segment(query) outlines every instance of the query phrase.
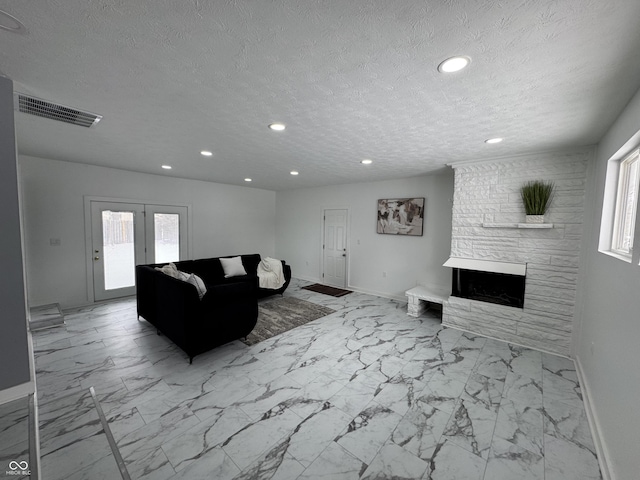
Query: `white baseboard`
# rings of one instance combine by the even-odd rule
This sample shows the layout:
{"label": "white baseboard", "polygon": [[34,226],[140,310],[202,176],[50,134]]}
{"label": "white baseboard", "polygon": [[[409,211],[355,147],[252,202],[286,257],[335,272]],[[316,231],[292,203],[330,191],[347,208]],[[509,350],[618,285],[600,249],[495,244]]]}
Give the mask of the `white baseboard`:
{"label": "white baseboard", "polygon": [[[352,285],[347,285],[345,288],[354,292],[361,293],[394,300],[406,303],[407,301],[406,296],[391,295],[391,294],[369,290],[359,288]],[[295,276],[296,279],[310,282],[315,283],[319,283],[324,285],[324,283],[321,279],[301,276]]]}
{"label": "white baseboard", "polygon": [[321,281],[319,278],[311,277],[300,276],[296,275],[298,276],[292,277],[299,280],[306,281],[312,283],[321,283]]}
{"label": "white baseboard", "polygon": [[602,433],[602,431],[595,406],[592,401],[591,390],[580,361],[580,357],[576,355],[575,363],[579,381],[583,395],[583,400],[594,443],[599,464],[603,480],[617,480],[607,445]]}
{"label": "white baseboard", "polygon": [[393,295],[386,293],[369,290],[363,289],[349,285],[346,288],[355,292],[366,294],[398,301],[406,303],[407,301],[407,297],[403,295],[404,296],[399,296]]}
{"label": "white baseboard", "polygon": [[34,382],[30,381],[13,387],[2,390],[0,390],[0,405],[6,403],[26,397],[31,394],[35,393],[35,387]]}

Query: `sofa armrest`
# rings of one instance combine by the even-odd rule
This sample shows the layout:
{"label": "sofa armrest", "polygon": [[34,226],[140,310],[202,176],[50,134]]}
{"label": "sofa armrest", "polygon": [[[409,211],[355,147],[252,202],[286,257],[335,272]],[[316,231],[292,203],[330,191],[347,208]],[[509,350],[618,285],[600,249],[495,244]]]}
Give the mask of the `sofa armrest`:
{"label": "sofa armrest", "polygon": [[157,271],[155,296],[156,308],[156,317],[153,323],[155,327],[185,351],[189,351],[190,334],[194,329],[192,325],[195,321],[198,314],[200,301],[196,287],[183,281],[168,276]]}
{"label": "sofa armrest", "polygon": [[156,276],[157,272],[152,267],[145,265],[139,265],[135,267],[136,296],[137,312],[138,316],[142,316],[147,321],[153,324],[156,317],[156,301],[155,290]]}
{"label": "sofa armrest", "polygon": [[284,273],[286,279],[288,275],[289,280],[291,277],[291,268],[288,264],[287,265],[285,260],[282,260],[283,270],[283,275]]}

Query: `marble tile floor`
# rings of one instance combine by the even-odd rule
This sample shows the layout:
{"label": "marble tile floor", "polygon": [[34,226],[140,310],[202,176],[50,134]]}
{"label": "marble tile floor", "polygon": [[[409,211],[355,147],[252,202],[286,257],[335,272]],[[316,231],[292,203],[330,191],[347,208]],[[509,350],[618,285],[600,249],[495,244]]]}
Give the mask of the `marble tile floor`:
{"label": "marble tile floor", "polygon": [[40,416],[42,477],[50,479],[118,479],[118,473],[87,390],[93,385],[132,479],[305,479],[544,480],[601,479],[573,361],[444,327],[428,312],[418,318],[408,317],[405,303],[357,293],[337,298],[299,289],[308,283],[294,279],[285,294],[333,308],[335,313],[250,347],[236,341],[196,357],[190,366],[187,356],[146,322],[137,318],[134,298],[65,311],[66,326],[34,332]]}
{"label": "marble tile floor", "polygon": [[[24,397],[19,399],[0,405],[0,478],[4,478],[5,472],[11,472],[11,478],[20,479],[29,477],[26,475],[15,474],[19,471],[28,471],[29,465],[31,461],[29,448],[29,397]],[[28,470],[25,470],[20,466],[26,466]]]}

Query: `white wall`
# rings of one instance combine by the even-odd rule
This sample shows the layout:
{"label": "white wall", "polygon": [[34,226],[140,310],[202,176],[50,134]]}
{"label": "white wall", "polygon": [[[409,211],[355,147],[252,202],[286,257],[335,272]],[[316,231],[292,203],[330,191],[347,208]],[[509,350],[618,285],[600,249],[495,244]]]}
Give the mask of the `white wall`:
{"label": "white wall", "polygon": [[[63,308],[88,303],[85,249],[84,196],[110,197],[155,202],[190,204],[192,212],[192,245],[191,258],[202,258],[236,254],[255,253],[273,256],[275,247],[275,192],[257,189],[167,177],[25,156],[19,157],[25,231],[29,303],[33,306],[59,302]],[[50,246],[50,238],[61,238],[61,246]]]}
{"label": "white wall", "polygon": [[598,252],[599,232],[607,162],[628,140],[640,130],[640,90],[600,142],[595,160],[592,166],[592,181],[587,205],[592,207],[593,213],[586,222],[583,261],[586,265],[586,271],[580,282],[581,312],[580,327],[576,348],[576,357],[582,370],[589,392],[589,396],[615,476],[619,480],[637,478],[640,465],[638,457],[640,442],[640,414],[638,410],[638,400],[640,396],[640,266],[628,263]]}
{"label": "white wall", "polygon": [[3,272],[0,282],[0,369],[0,401],[8,400],[7,390],[11,389],[30,382],[30,371],[25,292],[24,274],[19,202],[19,191],[16,154],[13,106],[13,85],[10,79],[0,76],[0,203],[2,207],[2,233],[0,237],[0,262]]}
{"label": "white wall", "polygon": [[[451,200],[453,192],[453,176],[451,170],[445,173],[405,179],[278,192],[276,196],[276,256],[285,260],[291,265],[294,277],[320,282],[321,267],[322,211],[327,208],[349,208],[348,283],[349,288],[384,296],[406,300],[404,292],[419,283],[451,288],[451,271],[441,266],[449,255],[451,232]],[[424,235],[419,237],[376,234],[377,210],[377,200],[384,198],[403,198],[407,197],[425,197]],[[383,279],[382,271],[387,272],[387,277]]]}

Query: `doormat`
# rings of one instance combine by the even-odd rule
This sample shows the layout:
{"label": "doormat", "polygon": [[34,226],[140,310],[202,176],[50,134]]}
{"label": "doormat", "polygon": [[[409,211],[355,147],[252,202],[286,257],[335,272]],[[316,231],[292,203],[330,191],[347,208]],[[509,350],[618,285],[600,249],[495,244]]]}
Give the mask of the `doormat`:
{"label": "doormat", "polygon": [[277,335],[295,328],[335,312],[333,309],[315,304],[304,300],[290,297],[279,297],[272,300],[260,302],[258,306],[259,311],[257,324],[246,340],[240,340],[245,344],[250,346]]}
{"label": "doormat", "polygon": [[302,287],[301,288],[315,292],[328,295],[335,297],[341,297],[350,293],[352,293],[351,291],[337,288],[329,286],[318,284],[314,284]]}

